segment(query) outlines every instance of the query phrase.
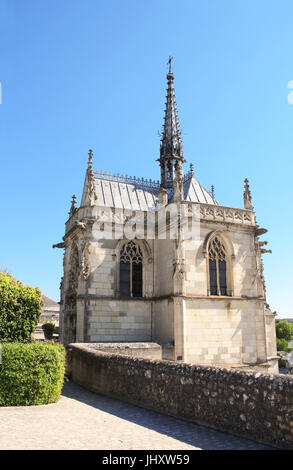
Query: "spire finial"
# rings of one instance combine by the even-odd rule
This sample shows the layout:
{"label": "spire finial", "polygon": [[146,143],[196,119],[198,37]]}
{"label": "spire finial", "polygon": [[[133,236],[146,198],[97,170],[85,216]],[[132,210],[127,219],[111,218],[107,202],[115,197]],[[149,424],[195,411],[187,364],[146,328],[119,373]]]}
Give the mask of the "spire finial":
{"label": "spire finial", "polygon": [[72,216],[76,210],[76,197],[75,193],[72,197],[71,206],[70,210],[69,215]]}
{"label": "spire finial", "polygon": [[215,196],[214,185],[212,185],[211,188],[211,196],[214,200]]}
{"label": "spire finial", "polygon": [[93,150],[91,149],[89,149],[88,156],[89,154],[88,162],[88,166],[91,167],[92,167],[93,154]]}
{"label": "spire finial", "polygon": [[246,209],[253,210],[251,194],[249,187],[249,183],[247,178],[245,178],[244,183],[244,191],[243,195],[244,203],[244,208]]}
{"label": "spire finial", "polygon": [[194,174],[194,166],[191,162],[190,164],[190,172],[193,177]]}
{"label": "spire finial", "polygon": [[89,193],[90,205],[94,205],[97,198],[95,181],[95,177],[92,166],[93,155],[93,151],[94,150],[90,149],[88,155],[89,155],[88,162],[87,176],[88,180],[88,189]]}

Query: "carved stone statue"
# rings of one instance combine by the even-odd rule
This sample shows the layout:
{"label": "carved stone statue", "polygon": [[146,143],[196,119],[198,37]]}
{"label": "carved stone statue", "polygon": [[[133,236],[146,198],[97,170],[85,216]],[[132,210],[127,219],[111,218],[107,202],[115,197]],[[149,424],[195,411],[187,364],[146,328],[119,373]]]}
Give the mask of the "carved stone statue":
{"label": "carved stone statue", "polygon": [[81,271],[82,275],[84,280],[87,280],[90,274],[90,268],[89,249],[90,244],[89,242],[85,242],[82,252]]}
{"label": "carved stone statue", "polygon": [[78,278],[80,273],[79,256],[78,250],[76,245],[73,245],[71,249],[71,254],[69,263],[70,265],[68,281],[68,290],[75,292],[77,291],[78,283]]}

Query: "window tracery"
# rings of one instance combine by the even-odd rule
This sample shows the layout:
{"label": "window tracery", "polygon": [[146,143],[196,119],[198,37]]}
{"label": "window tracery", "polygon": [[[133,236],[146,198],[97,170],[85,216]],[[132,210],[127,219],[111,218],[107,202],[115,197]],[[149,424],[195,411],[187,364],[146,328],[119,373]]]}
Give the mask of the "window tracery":
{"label": "window tracery", "polygon": [[217,236],[210,241],[208,254],[209,258],[209,269],[210,295],[227,295],[227,253],[226,248],[223,242]]}
{"label": "window tracery", "polygon": [[142,284],[143,262],[143,255],[141,249],[135,242],[131,241],[124,244],[120,251],[120,276],[119,291],[121,297],[142,297]]}

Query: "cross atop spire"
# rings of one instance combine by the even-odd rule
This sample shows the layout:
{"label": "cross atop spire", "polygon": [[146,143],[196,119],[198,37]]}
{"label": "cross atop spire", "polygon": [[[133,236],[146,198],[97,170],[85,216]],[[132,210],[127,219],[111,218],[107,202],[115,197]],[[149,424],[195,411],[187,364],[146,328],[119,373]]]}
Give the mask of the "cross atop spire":
{"label": "cross atop spire", "polygon": [[174,85],[174,75],[171,69],[171,63],[173,58],[169,56],[168,65],[169,63],[169,70],[167,76],[167,89],[166,104],[163,128],[161,136],[160,157],[159,161],[161,168],[161,186],[166,188],[173,187],[173,183],[175,179],[175,163],[181,167],[184,160],[183,157],[183,147],[181,138],[175,94]]}
{"label": "cross atop spire", "polygon": [[173,57],[169,56],[168,65],[169,63],[169,74],[172,73],[171,70],[171,63],[173,59]]}

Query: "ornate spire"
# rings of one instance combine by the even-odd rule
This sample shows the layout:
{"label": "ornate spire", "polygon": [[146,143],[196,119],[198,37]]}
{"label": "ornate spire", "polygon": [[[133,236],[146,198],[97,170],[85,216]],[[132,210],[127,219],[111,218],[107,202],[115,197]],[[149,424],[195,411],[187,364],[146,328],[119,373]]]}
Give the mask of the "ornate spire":
{"label": "ornate spire", "polygon": [[244,181],[244,191],[243,195],[244,203],[244,208],[247,209],[253,210],[252,202],[251,193],[249,189],[248,179],[246,178]]}
{"label": "ornate spire", "polygon": [[174,75],[171,70],[171,64],[172,58],[169,56],[169,71],[167,75],[167,82],[168,84],[167,89],[166,104],[163,128],[161,136],[160,157],[159,161],[161,168],[161,186],[167,188],[172,188],[175,178],[175,163],[177,162],[180,167],[182,167],[183,160],[183,147],[181,138],[175,94],[174,85]]}

